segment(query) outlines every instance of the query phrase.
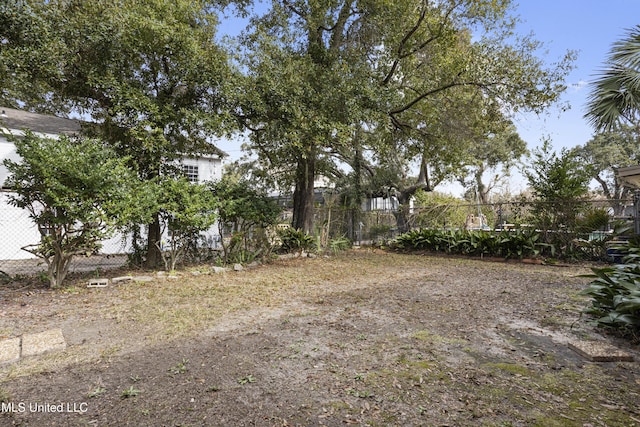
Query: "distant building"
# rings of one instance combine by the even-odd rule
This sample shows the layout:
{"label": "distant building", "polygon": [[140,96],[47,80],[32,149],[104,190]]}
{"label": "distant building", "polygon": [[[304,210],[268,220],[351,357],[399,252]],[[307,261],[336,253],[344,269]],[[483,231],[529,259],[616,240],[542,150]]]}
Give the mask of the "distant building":
{"label": "distant building", "polygon": [[[363,203],[361,207],[363,211],[367,212],[370,211],[396,211],[399,207],[399,203],[397,197],[393,196],[387,197],[375,197],[367,198]],[[411,200],[411,207],[413,207],[413,200]]]}

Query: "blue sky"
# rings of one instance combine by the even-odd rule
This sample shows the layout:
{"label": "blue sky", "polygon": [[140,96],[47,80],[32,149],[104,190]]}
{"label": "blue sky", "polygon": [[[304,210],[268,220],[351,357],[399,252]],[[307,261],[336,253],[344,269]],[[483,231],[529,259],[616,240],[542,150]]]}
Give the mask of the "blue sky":
{"label": "blue sky", "polygon": [[[564,147],[569,148],[586,143],[593,135],[594,131],[583,118],[589,88],[588,83],[596,77],[598,71],[603,67],[612,44],[624,37],[626,30],[640,24],[640,0],[522,0],[515,5],[514,14],[519,16],[522,22],[517,27],[519,33],[523,34],[534,33],[534,38],[544,43],[539,55],[545,62],[551,64],[561,59],[568,50],[576,51],[577,57],[572,71],[566,81],[568,88],[561,98],[560,103],[570,107],[565,112],[557,106],[551,108],[544,114],[537,116],[533,114],[521,114],[514,118],[521,137],[528,143],[529,148],[533,148],[541,144],[543,138],[550,138],[554,147],[558,150]],[[231,141],[220,144],[221,148],[229,153],[233,160],[241,156],[240,143]],[[238,21],[228,20],[220,26],[220,33],[235,34],[240,30]],[[514,193],[523,190],[525,186],[521,178],[515,172],[509,190]],[[461,190],[454,185],[439,189],[458,195]]]}
{"label": "blue sky", "polygon": [[522,0],[515,10],[523,21],[519,26],[521,33],[533,32],[538,40],[543,41],[550,52],[542,57],[549,63],[556,61],[568,50],[576,50],[578,57],[574,64],[575,68],[567,78],[568,88],[561,100],[569,103],[570,109],[563,113],[557,108],[551,108],[547,114],[539,117],[532,115],[517,118],[516,124],[522,138],[532,147],[539,145],[542,137],[549,136],[557,149],[564,147],[572,147],[586,143],[593,135],[594,131],[583,118],[589,88],[587,83],[593,81],[598,72],[604,65],[612,44],[625,36],[625,30],[640,24],[640,2],[636,0]]}

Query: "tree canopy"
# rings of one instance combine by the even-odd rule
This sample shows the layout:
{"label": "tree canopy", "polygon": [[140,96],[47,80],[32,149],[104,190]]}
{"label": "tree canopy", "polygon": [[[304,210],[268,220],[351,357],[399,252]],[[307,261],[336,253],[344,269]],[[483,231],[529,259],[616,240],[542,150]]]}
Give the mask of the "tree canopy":
{"label": "tree canopy", "polygon": [[576,147],[576,154],[587,164],[591,165],[590,169],[593,179],[599,184],[601,192],[606,198],[610,200],[618,216],[622,213],[622,205],[621,200],[626,199],[631,190],[622,183],[615,174],[618,168],[636,165],[640,162],[640,148],[638,130],[635,126],[622,124],[611,130],[597,133],[586,143],[582,146]]}
{"label": "tree canopy", "polygon": [[[420,188],[430,190],[440,182],[454,177],[464,166],[478,168],[471,150],[480,141],[489,142],[503,131],[513,113],[523,110],[540,112],[559,98],[572,57],[571,52],[549,67],[537,56],[542,45],[529,36],[516,36],[510,1],[446,0],[272,0],[266,13],[254,16],[236,46],[235,65],[230,65],[229,47],[216,42],[215,31],[221,6],[234,3],[244,7],[244,2],[173,1],[94,0],[80,1],[9,0],[0,10],[0,77],[8,76],[12,82],[0,82],[0,100],[31,109],[90,115],[95,125],[86,131],[109,142],[119,154],[127,157],[141,179],[149,180],[172,171],[162,170],[178,156],[210,150],[210,137],[240,125],[249,130],[251,152],[257,154],[259,164],[283,186],[293,187],[293,227],[312,232],[314,179],[321,175],[351,177],[354,187],[352,205],[358,206],[366,185],[393,185],[403,201]],[[153,264],[159,235],[158,212],[149,228],[147,259]],[[417,181],[406,180],[405,172],[412,163],[421,165]]]}
{"label": "tree canopy", "polygon": [[[98,0],[76,1],[12,0],[1,9],[0,20],[8,25],[0,31],[0,57],[15,70],[11,85],[0,83],[3,97],[14,104],[25,103],[28,109],[73,113],[91,117],[94,126],[84,130],[90,135],[104,139],[121,155],[126,156],[141,180],[150,180],[162,173],[170,173],[165,169],[176,158],[194,153],[221,153],[210,144],[210,138],[232,128],[230,97],[235,83],[227,52],[216,42],[215,33],[218,20],[216,5],[206,1],[181,0],[169,2],[161,0],[144,1],[120,0],[109,2]],[[158,219],[157,214],[149,228],[147,262],[150,267],[159,261],[157,246],[160,238]],[[0,68],[0,76],[11,72],[8,67]],[[32,67],[28,65],[40,59],[44,60]]]}
{"label": "tree canopy", "polygon": [[[535,54],[540,45],[529,37],[519,38],[513,33],[515,20],[509,16],[510,1],[493,2],[459,1],[434,2],[419,0],[392,2],[380,0],[337,0],[307,1],[274,0],[268,14],[255,20],[243,40],[248,55],[245,66],[248,71],[247,95],[243,118],[252,132],[252,150],[268,160],[274,170],[294,170],[294,227],[311,230],[313,177],[335,166],[334,159],[346,159],[345,151],[353,151],[356,146],[373,151],[376,160],[387,161],[380,153],[392,151],[408,159],[422,158],[422,178],[430,164],[435,171],[451,167],[472,138],[459,138],[456,130],[471,129],[474,125],[466,122],[468,115],[460,114],[473,98],[478,109],[476,117],[483,111],[501,111],[507,114],[521,110],[540,111],[556,100],[564,88],[563,79],[569,68],[571,53],[554,67],[545,67]],[[362,134],[375,134],[375,138],[363,138]],[[362,147],[364,141],[372,145]]]}

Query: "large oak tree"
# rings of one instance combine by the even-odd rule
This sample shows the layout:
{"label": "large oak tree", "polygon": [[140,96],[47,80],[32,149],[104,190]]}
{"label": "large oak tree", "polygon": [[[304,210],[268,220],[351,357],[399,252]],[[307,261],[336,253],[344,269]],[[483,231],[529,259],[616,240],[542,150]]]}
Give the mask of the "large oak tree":
{"label": "large oak tree", "polygon": [[[252,132],[252,150],[265,159],[276,171],[293,170],[294,200],[293,227],[311,231],[313,220],[313,178],[331,167],[333,158],[345,158],[343,151],[358,147],[372,150],[371,159],[384,152],[401,153],[404,158],[419,158],[421,167],[420,181],[403,192],[408,195],[420,188],[428,188],[427,169],[430,164],[445,168],[457,161],[454,153],[463,151],[462,140],[456,137],[458,125],[466,118],[451,112],[463,110],[462,105],[472,97],[494,110],[502,111],[507,115],[520,110],[541,111],[556,99],[564,88],[563,79],[569,67],[570,55],[548,68],[536,55],[540,45],[529,37],[518,38],[514,33],[515,20],[509,16],[510,1],[449,0],[445,1],[411,0],[404,1],[372,0],[273,0],[271,9],[264,16],[256,18],[243,39],[248,58],[245,64],[249,79],[243,118]],[[368,148],[355,139],[362,131],[376,135]]]}

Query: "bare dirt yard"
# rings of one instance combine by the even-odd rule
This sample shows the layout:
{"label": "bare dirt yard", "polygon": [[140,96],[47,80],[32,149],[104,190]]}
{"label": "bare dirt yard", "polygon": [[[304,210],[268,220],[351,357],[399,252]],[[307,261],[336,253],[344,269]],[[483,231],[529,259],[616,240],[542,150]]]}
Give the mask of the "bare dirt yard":
{"label": "bare dirt yard", "polygon": [[[61,327],[68,348],[0,367],[0,396],[3,402],[0,426],[331,426],[358,425],[385,426],[640,426],[640,350],[637,345],[596,331],[580,313],[588,301],[577,294],[589,280],[578,275],[590,272],[587,266],[545,266],[410,254],[397,254],[360,249],[329,257],[283,260],[244,271],[215,274],[205,267],[181,272],[177,279],[157,277],[148,282],[129,282],[88,290],[85,279],[57,292],[26,285],[0,288],[0,334],[4,339]],[[635,361],[598,363],[584,359],[568,347],[568,342],[597,340],[613,345],[634,356]]]}

